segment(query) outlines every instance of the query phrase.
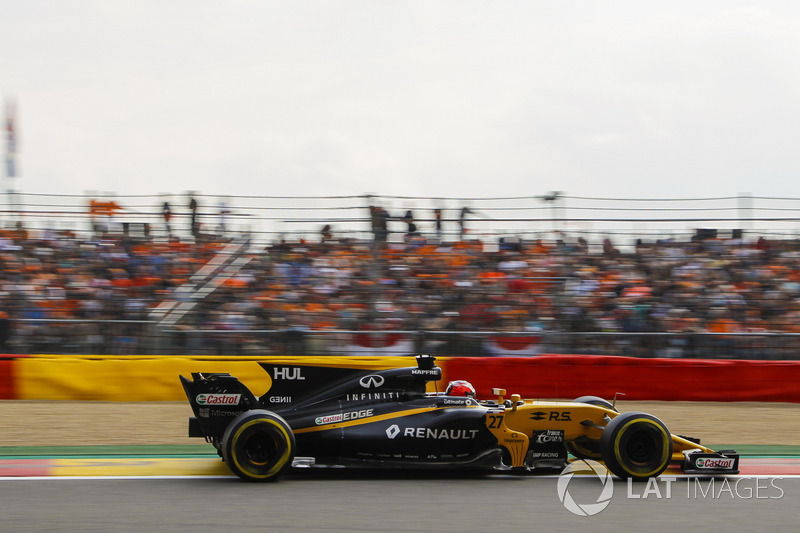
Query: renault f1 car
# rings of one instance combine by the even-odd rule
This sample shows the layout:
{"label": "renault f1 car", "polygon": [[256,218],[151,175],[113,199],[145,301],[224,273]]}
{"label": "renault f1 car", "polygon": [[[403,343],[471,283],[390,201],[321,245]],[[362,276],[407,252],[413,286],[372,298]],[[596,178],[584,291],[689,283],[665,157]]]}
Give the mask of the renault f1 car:
{"label": "renault f1 car", "polygon": [[323,366],[259,363],[272,379],[268,392],[259,398],[235,377],[225,373],[192,373],[192,380],[179,376],[195,416],[189,419],[189,437],[202,437],[212,444],[232,472],[246,481],[273,481],[293,466],[335,466],[385,468],[470,468],[522,472],[565,467],[570,456],[603,461],[612,473],[622,478],[648,478],[660,475],[672,463],[679,463],[682,472],[707,476],[738,473],[739,455],[732,450],[714,451],[700,444],[699,440],[672,434],[657,417],[641,412],[619,413],[611,402],[590,395],[570,401],[525,400],[502,389],[493,389],[494,399],[481,401],[469,396],[455,396],[427,391],[429,382],[441,380],[442,372],[432,356],[416,356],[416,366],[376,371]]}

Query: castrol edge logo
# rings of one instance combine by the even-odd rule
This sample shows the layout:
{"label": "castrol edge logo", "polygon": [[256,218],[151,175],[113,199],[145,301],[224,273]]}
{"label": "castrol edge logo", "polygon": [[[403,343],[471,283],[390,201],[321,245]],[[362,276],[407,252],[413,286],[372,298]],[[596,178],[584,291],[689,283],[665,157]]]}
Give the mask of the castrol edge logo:
{"label": "castrol edge logo", "polygon": [[242,394],[216,394],[210,393],[208,394],[198,394],[196,397],[196,401],[198,405],[238,405]]}

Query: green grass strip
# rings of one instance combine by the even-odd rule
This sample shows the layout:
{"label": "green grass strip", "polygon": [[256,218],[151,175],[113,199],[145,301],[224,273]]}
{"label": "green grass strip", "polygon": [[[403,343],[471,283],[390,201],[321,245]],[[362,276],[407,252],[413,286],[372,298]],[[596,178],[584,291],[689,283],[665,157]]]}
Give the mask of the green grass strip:
{"label": "green grass strip", "polygon": [[719,445],[707,445],[714,450],[719,450],[732,449],[744,456],[796,456],[800,455],[800,446],[792,445],[739,445],[721,444]]}

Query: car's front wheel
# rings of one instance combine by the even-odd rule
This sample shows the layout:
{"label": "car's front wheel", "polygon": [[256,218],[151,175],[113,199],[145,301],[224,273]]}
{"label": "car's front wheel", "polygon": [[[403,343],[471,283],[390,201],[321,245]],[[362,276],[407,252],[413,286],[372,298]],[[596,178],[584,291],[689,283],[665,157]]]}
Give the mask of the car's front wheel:
{"label": "car's front wheel", "polygon": [[266,410],[257,409],[244,412],[231,422],[224,432],[221,445],[222,457],[231,471],[242,479],[250,481],[267,481],[276,479],[291,466],[295,453],[295,439],[290,427],[283,418],[276,414]]}
{"label": "car's front wheel", "polygon": [[672,437],[665,424],[655,417],[644,412],[629,412],[617,416],[608,423],[603,432],[600,443],[600,449],[603,461],[610,471],[621,478],[643,479],[658,476],[667,468],[672,457],[673,447]]}

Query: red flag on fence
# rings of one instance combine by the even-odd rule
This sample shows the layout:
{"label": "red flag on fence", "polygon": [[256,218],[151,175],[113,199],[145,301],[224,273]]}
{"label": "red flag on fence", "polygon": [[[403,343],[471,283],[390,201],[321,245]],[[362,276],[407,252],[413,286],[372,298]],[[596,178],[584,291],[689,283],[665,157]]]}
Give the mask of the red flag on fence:
{"label": "red flag on fence", "polygon": [[367,331],[353,335],[352,342],[347,348],[349,355],[413,355],[414,346],[412,341],[406,334],[397,332],[383,330],[375,331]]}
{"label": "red flag on fence", "polygon": [[484,339],[484,348],[488,354],[495,356],[528,356],[540,354],[540,346],[541,338],[538,336],[497,336]]}

